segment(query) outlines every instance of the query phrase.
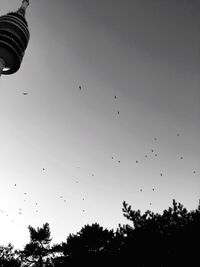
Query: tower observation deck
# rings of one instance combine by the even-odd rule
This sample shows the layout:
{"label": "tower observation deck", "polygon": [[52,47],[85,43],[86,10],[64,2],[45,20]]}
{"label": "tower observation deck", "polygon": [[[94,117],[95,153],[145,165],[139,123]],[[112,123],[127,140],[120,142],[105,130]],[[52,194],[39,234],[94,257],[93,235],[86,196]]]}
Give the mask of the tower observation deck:
{"label": "tower observation deck", "polygon": [[27,22],[25,16],[27,8],[29,4],[29,0],[23,0],[20,8],[15,12],[11,12],[6,15],[0,16],[0,75],[3,74],[7,75],[12,74],[18,71],[20,67],[22,60],[30,38],[30,35]]}

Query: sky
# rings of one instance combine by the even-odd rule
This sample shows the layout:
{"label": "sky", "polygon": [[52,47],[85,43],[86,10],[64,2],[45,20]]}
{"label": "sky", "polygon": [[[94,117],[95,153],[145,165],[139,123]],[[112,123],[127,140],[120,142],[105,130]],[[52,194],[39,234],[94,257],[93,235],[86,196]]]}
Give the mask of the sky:
{"label": "sky", "polygon": [[[0,121],[1,125],[0,138],[0,244],[5,245],[10,242],[17,248],[22,248],[30,240],[28,225],[39,227],[48,222],[51,230],[52,244],[65,241],[69,234],[78,232],[86,224],[98,223],[105,228],[117,230],[118,224],[130,223],[123,217],[122,204],[124,200],[135,210],[139,209],[144,213],[147,209],[161,213],[166,208],[172,205],[172,198],[181,203],[189,210],[196,209],[200,198],[200,37],[200,2],[196,0],[73,0],[31,0],[26,16],[31,36],[20,70],[16,74],[0,77]],[[1,0],[1,14],[16,10],[21,4],[20,0]]]}

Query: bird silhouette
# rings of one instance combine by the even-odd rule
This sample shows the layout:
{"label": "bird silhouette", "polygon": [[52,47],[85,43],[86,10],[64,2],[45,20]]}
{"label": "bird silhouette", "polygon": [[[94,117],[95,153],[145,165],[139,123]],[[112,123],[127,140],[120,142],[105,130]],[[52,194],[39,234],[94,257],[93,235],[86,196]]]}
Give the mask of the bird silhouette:
{"label": "bird silhouette", "polygon": [[82,88],[83,87],[79,86],[79,90],[82,90]]}
{"label": "bird silhouette", "polygon": [[118,116],[120,113],[120,111],[117,111]]}
{"label": "bird silhouette", "polygon": [[145,155],[146,158],[149,156]]}
{"label": "bird silhouette", "polygon": [[114,98],[117,99],[117,96],[115,94]]}
{"label": "bird silhouette", "polygon": [[181,159],[183,159],[182,155],[180,158]]}
{"label": "bird silhouette", "polygon": [[136,163],[138,163],[138,160],[136,160]]}
{"label": "bird silhouette", "polygon": [[28,95],[28,93],[24,92],[23,95]]}
{"label": "bird silhouette", "polygon": [[157,157],[157,154],[154,155]]}

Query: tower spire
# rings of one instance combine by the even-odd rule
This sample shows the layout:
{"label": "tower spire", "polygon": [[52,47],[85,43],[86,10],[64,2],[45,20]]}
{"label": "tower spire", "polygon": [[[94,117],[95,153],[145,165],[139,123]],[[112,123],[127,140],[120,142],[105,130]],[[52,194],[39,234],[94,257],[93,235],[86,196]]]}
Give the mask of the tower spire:
{"label": "tower spire", "polygon": [[25,17],[26,10],[29,5],[29,0],[23,0],[20,8],[18,9],[17,13],[18,13]]}

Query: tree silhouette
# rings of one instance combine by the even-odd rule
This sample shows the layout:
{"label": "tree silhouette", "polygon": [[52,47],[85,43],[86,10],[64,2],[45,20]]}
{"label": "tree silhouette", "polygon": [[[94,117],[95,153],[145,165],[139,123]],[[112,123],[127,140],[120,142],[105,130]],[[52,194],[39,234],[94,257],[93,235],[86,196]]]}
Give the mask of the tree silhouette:
{"label": "tree silhouette", "polygon": [[50,224],[46,223],[41,228],[37,227],[37,229],[36,229],[29,225],[28,227],[30,234],[30,242],[27,244],[22,252],[22,259],[25,265],[30,265],[34,263],[35,264],[34,266],[42,267],[44,262],[47,262],[48,256],[49,256],[51,252],[50,247],[50,243],[52,239],[50,237],[50,230],[49,225]]}
{"label": "tree silhouette", "polygon": [[9,267],[21,267],[20,260],[16,251],[15,249],[14,251],[14,246],[10,243],[9,242],[8,246],[0,246],[0,266]]}
{"label": "tree silhouette", "polygon": [[[109,253],[110,246],[114,237],[114,232],[111,230],[103,229],[99,224],[95,223],[91,225],[86,225],[76,234],[70,234],[67,238],[66,242],[64,242],[60,245],[54,246],[54,252],[57,248],[57,252],[62,252],[65,258],[65,262],[69,264],[78,264],[79,259],[86,264],[94,264],[98,261],[98,262],[102,260],[103,256],[105,256],[105,253]],[[63,257],[62,260],[63,262]]]}

